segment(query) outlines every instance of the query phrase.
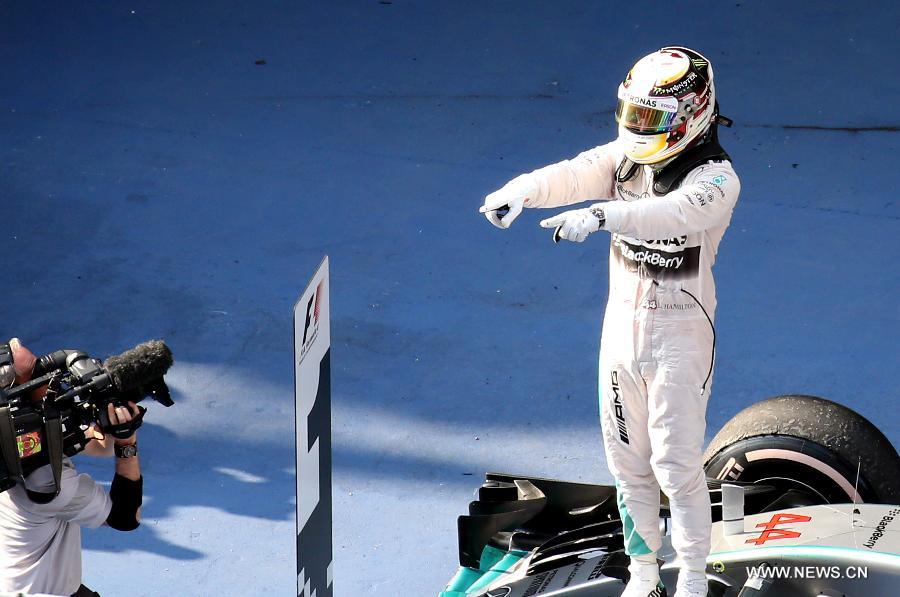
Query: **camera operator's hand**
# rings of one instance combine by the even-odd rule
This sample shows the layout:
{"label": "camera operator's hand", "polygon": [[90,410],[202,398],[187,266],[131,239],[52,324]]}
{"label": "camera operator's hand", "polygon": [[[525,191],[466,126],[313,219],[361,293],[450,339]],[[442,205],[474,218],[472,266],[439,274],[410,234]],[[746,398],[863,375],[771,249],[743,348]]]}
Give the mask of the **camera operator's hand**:
{"label": "camera operator's hand", "polygon": [[85,437],[88,441],[82,453],[86,455],[97,457],[110,457],[113,453],[113,443],[101,430],[97,424],[91,424],[85,432]]}
{"label": "camera operator's hand", "polygon": [[13,356],[16,379],[15,380],[16,384],[21,384],[30,380],[37,358],[29,349],[22,345],[18,338],[13,338],[8,342]]}
{"label": "camera operator's hand", "polygon": [[[137,405],[129,400],[127,408],[123,406],[115,407],[112,403],[108,404],[108,414],[111,425],[127,424],[131,422],[134,418],[138,416],[140,412]],[[115,438],[115,444],[122,446],[136,444],[136,430],[126,439]]]}
{"label": "camera operator's hand", "polygon": [[[15,382],[17,384],[25,383],[31,379],[37,358],[28,348],[24,346],[18,338],[12,338],[9,342],[9,346],[14,360]],[[35,389],[31,393],[32,400],[40,400],[46,392],[47,386],[45,385]]]}
{"label": "camera operator's hand", "polygon": [[[97,423],[91,425],[85,432],[85,437],[89,440],[84,450],[85,454],[98,457],[107,457],[112,456],[114,450],[113,445],[123,446],[136,444],[136,431],[127,438],[120,439],[104,433]],[[112,425],[127,423],[131,422],[140,411],[135,403],[129,401],[129,407],[116,407],[112,404],[107,404],[107,414]]]}

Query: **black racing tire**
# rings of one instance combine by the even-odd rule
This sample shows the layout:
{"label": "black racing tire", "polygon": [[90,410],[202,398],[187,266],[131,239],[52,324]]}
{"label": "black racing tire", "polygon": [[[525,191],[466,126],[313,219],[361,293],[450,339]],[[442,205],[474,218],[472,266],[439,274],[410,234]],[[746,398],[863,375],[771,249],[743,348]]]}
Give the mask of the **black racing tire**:
{"label": "black racing tire", "polygon": [[819,397],[802,395],[783,395],[755,403],[734,416],[715,436],[704,454],[704,466],[707,476],[727,481],[773,484],[784,490],[793,489],[814,495],[820,503],[844,503],[856,501],[900,505],[900,458],[895,448],[879,429],[866,419],[849,408]]}

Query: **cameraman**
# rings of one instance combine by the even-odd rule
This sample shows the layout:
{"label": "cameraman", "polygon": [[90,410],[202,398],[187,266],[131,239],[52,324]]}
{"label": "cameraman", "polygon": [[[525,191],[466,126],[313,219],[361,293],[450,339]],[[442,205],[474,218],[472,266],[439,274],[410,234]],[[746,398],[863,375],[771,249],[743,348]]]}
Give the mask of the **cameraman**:
{"label": "cameraman", "polygon": [[[50,465],[42,466],[26,477],[25,488],[19,484],[0,494],[0,591],[44,593],[77,597],[100,596],[81,584],[81,527],[96,528],[104,524],[121,531],[133,530],[139,525],[142,496],[142,480],[136,448],[136,433],[125,439],[107,438],[93,425],[84,433],[89,440],[84,451],[93,456],[110,456],[114,450],[116,455],[115,474],[109,494],[86,474],[78,474],[69,458],[64,458],[59,494],[47,503],[38,503],[30,499],[25,491],[53,493],[53,477]],[[9,343],[13,356],[17,384],[30,380],[36,360],[35,355],[14,338]],[[139,412],[135,404],[129,401],[130,409],[109,405],[108,415],[112,425],[127,423]]]}

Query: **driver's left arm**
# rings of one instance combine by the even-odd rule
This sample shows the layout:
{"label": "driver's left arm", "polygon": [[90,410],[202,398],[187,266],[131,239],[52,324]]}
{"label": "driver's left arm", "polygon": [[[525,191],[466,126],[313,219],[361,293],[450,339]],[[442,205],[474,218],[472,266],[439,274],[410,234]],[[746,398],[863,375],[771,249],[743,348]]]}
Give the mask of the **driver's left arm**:
{"label": "driver's left arm", "polygon": [[601,204],[605,218],[603,229],[635,238],[660,239],[676,237],[728,224],[740,191],[740,182],[731,167],[717,164],[703,170],[693,177],[691,181],[661,197],[634,201],[614,201]]}

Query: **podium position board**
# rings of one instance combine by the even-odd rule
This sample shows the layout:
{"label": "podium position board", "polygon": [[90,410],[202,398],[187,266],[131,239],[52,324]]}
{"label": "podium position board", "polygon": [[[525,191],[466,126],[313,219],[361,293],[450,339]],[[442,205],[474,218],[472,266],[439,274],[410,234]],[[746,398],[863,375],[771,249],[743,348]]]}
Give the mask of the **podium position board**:
{"label": "podium position board", "polygon": [[304,597],[332,597],[332,502],[330,353],[329,296],[328,259],[327,255],[294,307],[294,344],[297,480],[297,595]]}

